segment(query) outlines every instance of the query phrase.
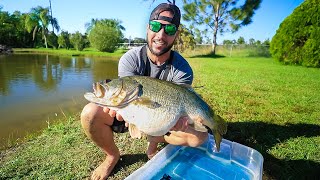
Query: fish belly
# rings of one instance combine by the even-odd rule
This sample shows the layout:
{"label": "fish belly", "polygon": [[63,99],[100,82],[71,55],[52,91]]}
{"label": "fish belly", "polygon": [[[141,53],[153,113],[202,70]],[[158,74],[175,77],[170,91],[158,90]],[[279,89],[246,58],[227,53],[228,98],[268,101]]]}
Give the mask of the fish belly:
{"label": "fish belly", "polygon": [[118,110],[118,112],[123,118],[126,122],[130,123],[135,125],[139,130],[148,135],[155,136],[161,136],[167,133],[177,122],[179,118],[179,113],[174,113],[167,109],[161,108],[159,108],[151,109],[143,106],[129,105],[128,106]]}

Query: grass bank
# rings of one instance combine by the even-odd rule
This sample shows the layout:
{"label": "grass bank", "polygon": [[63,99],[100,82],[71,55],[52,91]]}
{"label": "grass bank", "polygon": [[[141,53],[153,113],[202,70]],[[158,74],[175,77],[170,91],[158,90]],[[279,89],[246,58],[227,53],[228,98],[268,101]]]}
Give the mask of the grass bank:
{"label": "grass bank", "polygon": [[[269,58],[248,58],[226,57],[214,58],[203,56],[199,57],[188,58],[195,74],[194,85],[197,91],[228,123],[228,131],[224,138],[249,146],[259,151],[264,157],[264,179],[315,179],[320,177],[320,95],[320,69],[291,66],[283,66]],[[89,177],[91,172],[103,159],[103,154],[85,136],[81,129],[78,114],[54,125],[50,125],[41,135],[20,145],[1,152],[0,158],[0,179],[85,179]],[[132,139],[126,134],[116,134],[116,142],[123,156],[109,179],[123,179],[148,161],[145,153],[146,139],[138,140]]]}
{"label": "grass bank", "polygon": [[88,57],[92,56],[109,57],[113,57],[118,58],[127,50],[124,50],[120,49],[112,53],[105,52],[101,52],[96,50],[92,48],[86,48],[82,51],[78,51],[73,49],[66,50],[68,49],[55,49],[47,48],[49,49],[43,48],[15,48],[13,49],[14,53],[28,53],[49,54],[67,56],[84,56]]}

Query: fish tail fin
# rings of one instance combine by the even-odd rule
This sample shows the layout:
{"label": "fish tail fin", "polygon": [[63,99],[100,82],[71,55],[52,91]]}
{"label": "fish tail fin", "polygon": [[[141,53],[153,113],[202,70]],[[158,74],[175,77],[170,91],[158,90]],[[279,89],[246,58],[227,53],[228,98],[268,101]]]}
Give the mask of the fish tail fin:
{"label": "fish tail fin", "polygon": [[214,132],[214,136],[217,152],[221,151],[220,150],[220,146],[222,139],[221,133],[220,135],[217,131],[215,134]]}
{"label": "fish tail fin", "polygon": [[222,139],[222,137],[225,133],[226,135],[227,129],[227,125],[223,118],[218,115],[215,115],[215,119],[217,123],[216,131],[213,132],[214,137],[216,146],[218,153],[220,150],[220,146]]}

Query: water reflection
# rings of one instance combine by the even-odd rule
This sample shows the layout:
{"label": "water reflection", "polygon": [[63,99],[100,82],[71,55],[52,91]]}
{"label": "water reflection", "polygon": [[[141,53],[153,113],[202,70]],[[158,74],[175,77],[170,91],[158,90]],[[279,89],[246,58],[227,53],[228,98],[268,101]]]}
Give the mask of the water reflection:
{"label": "water reflection", "polygon": [[91,91],[91,85],[93,82],[108,78],[117,78],[117,65],[118,61],[116,59],[98,58],[67,57],[43,55],[16,54],[7,56],[0,56],[0,113],[1,117],[0,122],[0,145],[2,146],[6,144],[8,137],[15,139],[23,136],[27,133],[36,131],[47,125],[47,121],[51,121],[62,116],[64,114],[68,114],[76,112],[80,112],[82,107],[87,101],[83,98],[83,94],[87,91]]}

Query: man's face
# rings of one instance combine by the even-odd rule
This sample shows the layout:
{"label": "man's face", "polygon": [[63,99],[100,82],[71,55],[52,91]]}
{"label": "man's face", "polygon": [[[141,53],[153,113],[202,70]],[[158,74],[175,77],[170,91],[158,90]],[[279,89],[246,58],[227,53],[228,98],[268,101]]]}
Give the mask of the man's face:
{"label": "man's face", "polygon": [[[157,55],[155,56],[160,56],[169,51],[173,45],[175,39],[177,35],[177,33],[171,36],[165,33],[164,28],[164,27],[161,28],[159,32],[154,32],[149,29],[149,25],[148,24],[147,31],[147,40],[148,46],[152,54]],[[165,16],[171,18],[173,18],[173,16],[171,12],[169,11],[164,11],[160,13],[160,16]],[[162,24],[169,24],[171,23],[163,20],[153,20],[159,22]]]}

